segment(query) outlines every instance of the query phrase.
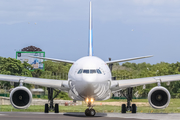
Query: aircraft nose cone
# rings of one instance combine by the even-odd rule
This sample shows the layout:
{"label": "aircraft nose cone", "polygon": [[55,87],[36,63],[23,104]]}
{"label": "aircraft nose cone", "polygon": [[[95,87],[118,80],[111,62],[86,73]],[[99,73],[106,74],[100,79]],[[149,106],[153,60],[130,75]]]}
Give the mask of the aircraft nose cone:
{"label": "aircraft nose cone", "polygon": [[83,75],[83,80],[87,82],[93,82],[97,81],[97,76],[95,75]]}

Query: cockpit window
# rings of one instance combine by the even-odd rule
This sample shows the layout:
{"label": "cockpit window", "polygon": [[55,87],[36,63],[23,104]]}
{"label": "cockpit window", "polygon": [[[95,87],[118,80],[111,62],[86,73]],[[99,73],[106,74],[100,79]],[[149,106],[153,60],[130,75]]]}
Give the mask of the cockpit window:
{"label": "cockpit window", "polygon": [[83,73],[89,74],[89,70],[83,70]]}
{"label": "cockpit window", "polygon": [[100,74],[102,74],[102,72],[98,69],[97,68],[97,73]]}
{"label": "cockpit window", "polygon": [[81,68],[78,72],[78,74],[81,74],[82,73],[82,69]]}
{"label": "cockpit window", "polygon": [[91,74],[96,73],[96,70],[90,70],[90,72]]}
{"label": "cockpit window", "polygon": [[99,73],[97,74],[102,74],[101,70],[99,69],[89,69],[91,70],[87,69],[81,69],[76,73],[79,74],[83,74],[81,73],[90,74],[88,73],[93,74]]}

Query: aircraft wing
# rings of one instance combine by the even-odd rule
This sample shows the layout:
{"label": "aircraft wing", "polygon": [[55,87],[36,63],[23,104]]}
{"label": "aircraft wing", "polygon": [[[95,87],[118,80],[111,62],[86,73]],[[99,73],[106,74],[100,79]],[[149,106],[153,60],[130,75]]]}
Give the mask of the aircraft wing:
{"label": "aircraft wing", "polygon": [[123,62],[134,60],[146,58],[153,57],[153,55],[148,55],[150,56],[144,56],[131,58],[125,59],[116,60],[110,61],[106,61],[105,63],[109,64],[110,63]]}
{"label": "aircraft wing", "polygon": [[29,57],[41,59],[49,60],[59,62],[71,63],[72,65],[74,62],[75,61],[64,60],[51,58],[42,57],[34,56],[29,56]]}
{"label": "aircraft wing", "polygon": [[37,85],[47,87],[59,89],[66,92],[70,89],[69,88],[68,81],[66,80],[56,80],[52,79],[36,78],[30,77],[18,76],[8,75],[4,75],[0,74],[0,81],[4,81],[15,82],[23,81],[23,83],[25,83]]}
{"label": "aircraft wing", "polygon": [[125,89],[130,87],[134,87],[142,85],[151,84],[153,83],[164,82],[179,81],[180,79],[180,74],[176,75],[172,75],[160,76],[153,77],[141,78],[136,79],[120,80],[115,80],[111,82],[111,88],[109,88],[113,91],[111,92],[114,92]]}

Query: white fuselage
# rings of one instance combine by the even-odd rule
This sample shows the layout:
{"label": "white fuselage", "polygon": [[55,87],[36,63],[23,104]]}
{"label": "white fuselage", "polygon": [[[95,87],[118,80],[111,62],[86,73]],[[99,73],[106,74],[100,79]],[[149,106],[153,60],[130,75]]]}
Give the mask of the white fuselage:
{"label": "white fuselage", "polygon": [[68,77],[69,85],[71,89],[69,91],[69,95],[72,99],[77,100],[84,100],[87,98],[92,98],[95,100],[105,100],[110,98],[111,96],[111,92],[109,88],[111,83],[111,73],[109,68],[107,64],[101,59],[97,57],[93,56],[89,56],[81,58],[75,62],[72,66],[69,71]]}

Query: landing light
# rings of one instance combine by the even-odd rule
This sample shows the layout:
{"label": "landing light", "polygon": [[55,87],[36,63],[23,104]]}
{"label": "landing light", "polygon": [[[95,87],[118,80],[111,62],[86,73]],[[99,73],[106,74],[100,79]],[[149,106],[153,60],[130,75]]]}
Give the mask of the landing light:
{"label": "landing light", "polygon": [[93,103],[94,101],[94,99],[92,98],[87,98],[86,100],[87,104],[89,102]]}

